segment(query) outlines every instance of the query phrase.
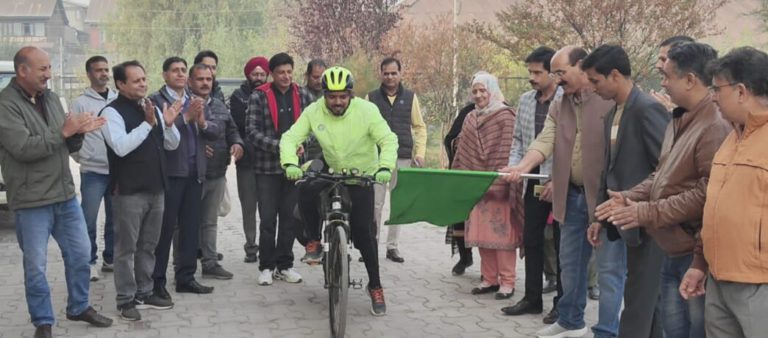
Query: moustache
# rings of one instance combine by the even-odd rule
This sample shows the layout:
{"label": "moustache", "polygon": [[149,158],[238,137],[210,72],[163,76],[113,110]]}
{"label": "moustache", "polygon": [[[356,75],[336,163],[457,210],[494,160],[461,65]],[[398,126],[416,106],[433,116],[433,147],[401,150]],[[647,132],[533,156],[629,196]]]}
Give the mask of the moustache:
{"label": "moustache", "polygon": [[530,85],[533,86],[537,86],[538,84],[537,82],[533,81],[529,81]]}

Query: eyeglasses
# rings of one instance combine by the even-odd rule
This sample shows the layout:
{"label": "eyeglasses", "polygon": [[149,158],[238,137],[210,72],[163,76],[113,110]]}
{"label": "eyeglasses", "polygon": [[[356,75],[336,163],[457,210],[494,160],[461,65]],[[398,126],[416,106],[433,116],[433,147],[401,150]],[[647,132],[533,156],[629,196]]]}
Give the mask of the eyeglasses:
{"label": "eyeglasses", "polygon": [[733,86],[740,84],[737,82],[732,82],[727,84],[716,86],[718,85],[712,85],[708,87],[710,92],[714,94],[715,94],[719,93],[721,88]]}

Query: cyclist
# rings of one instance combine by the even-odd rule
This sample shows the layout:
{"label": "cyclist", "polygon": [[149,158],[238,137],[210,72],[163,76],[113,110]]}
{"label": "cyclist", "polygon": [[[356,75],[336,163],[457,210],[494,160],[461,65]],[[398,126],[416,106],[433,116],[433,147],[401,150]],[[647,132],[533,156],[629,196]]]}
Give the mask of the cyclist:
{"label": "cyclist", "polygon": [[[293,126],[281,137],[280,146],[281,163],[288,179],[295,180],[302,178],[303,171],[298,165],[297,149],[310,133],[314,134],[322,149],[326,163],[335,173],[356,169],[363,175],[373,175],[377,183],[389,183],[396,162],[398,143],[396,135],[392,132],[374,104],[354,96],[352,89],[354,81],[350,71],[341,67],[332,67],[325,71],[322,78],[323,98],[308,106]],[[351,236],[355,245],[361,252],[369,278],[367,289],[372,302],[371,313],[379,317],[387,312],[380,280],[376,238],[374,232],[374,191],[372,186],[349,185],[346,189],[353,204],[350,209],[350,220]],[[319,213],[320,193],[327,186],[323,184],[309,184],[299,189],[299,206],[306,225],[306,231],[309,240],[306,246],[307,254],[302,260],[308,263],[320,262],[322,255],[320,240],[321,217]]]}

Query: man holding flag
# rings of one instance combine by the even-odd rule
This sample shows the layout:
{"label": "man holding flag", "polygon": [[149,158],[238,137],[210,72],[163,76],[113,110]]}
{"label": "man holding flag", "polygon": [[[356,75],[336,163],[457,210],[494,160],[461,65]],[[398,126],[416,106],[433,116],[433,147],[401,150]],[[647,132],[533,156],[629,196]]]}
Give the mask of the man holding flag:
{"label": "man holding flag", "polygon": [[[553,156],[553,166],[552,170],[554,218],[561,224],[560,258],[563,295],[558,304],[559,318],[557,322],[537,332],[537,337],[576,337],[586,334],[587,330],[584,319],[587,285],[587,267],[592,251],[591,245],[587,242],[586,231],[591,221],[595,218],[594,214],[605,150],[603,135],[603,117],[615,104],[611,101],[604,100],[594,93],[586,74],[580,67],[587,54],[583,48],[568,45],[554,55],[551,62],[551,70],[563,91],[563,96],[552,101],[543,129],[518,165],[501,169],[510,175],[505,178],[510,182],[519,182],[522,175],[543,163],[548,156]],[[598,323],[592,328],[596,337],[616,336],[618,332],[618,316],[621,306],[625,273],[616,265],[625,260],[626,250],[622,241],[609,242],[605,240],[603,245],[597,249],[597,257],[600,270],[599,281],[601,288]]]}

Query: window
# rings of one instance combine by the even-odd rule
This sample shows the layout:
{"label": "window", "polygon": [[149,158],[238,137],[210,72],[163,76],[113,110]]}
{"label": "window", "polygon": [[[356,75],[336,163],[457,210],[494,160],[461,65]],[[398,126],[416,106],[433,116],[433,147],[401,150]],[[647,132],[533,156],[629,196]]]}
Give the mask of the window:
{"label": "window", "polygon": [[41,22],[35,23],[28,23],[30,22],[21,23],[15,22],[17,23],[2,23],[0,26],[0,35],[5,36],[13,36],[18,37],[22,36],[31,37],[45,37],[45,24]]}

